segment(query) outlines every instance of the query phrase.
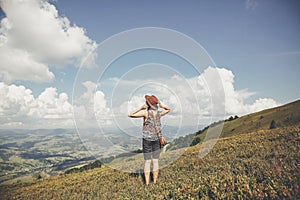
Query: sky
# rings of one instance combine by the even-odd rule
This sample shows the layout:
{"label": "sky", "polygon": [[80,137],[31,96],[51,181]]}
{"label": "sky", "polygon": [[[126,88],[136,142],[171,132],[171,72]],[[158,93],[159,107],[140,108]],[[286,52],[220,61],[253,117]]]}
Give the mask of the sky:
{"label": "sky", "polygon": [[123,129],[141,124],[141,121],[129,119],[126,114],[144,104],[144,94],[155,94],[162,102],[170,107],[172,111],[162,123],[173,126],[188,126],[198,124],[207,125],[211,122],[233,115],[240,116],[300,99],[300,36],[300,3],[296,0],[266,0],[190,1],[152,1],[138,0],[124,1],[92,0],[81,1],[77,0],[0,0],[1,11],[0,40],[0,128],[9,129],[116,127]]}

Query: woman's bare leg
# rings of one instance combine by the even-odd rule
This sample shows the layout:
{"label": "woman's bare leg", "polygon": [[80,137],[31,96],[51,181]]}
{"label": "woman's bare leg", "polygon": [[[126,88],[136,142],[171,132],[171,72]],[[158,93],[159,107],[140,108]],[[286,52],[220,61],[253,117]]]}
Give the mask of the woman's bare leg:
{"label": "woman's bare leg", "polygon": [[156,183],[157,183],[157,181],[158,177],[159,169],[158,159],[153,159],[153,182]]}
{"label": "woman's bare leg", "polygon": [[149,185],[150,179],[150,168],[151,160],[147,160],[145,161],[144,172],[146,185]]}

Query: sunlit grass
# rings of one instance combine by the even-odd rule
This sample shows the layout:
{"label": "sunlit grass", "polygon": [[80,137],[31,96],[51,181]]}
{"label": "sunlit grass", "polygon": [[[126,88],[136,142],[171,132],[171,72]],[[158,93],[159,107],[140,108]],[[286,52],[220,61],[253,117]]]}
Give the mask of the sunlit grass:
{"label": "sunlit grass", "polygon": [[[118,171],[104,166],[98,169],[90,170],[84,172],[58,176],[38,181],[34,184],[27,186],[19,187],[2,188],[1,196],[5,199],[206,199],[210,198],[215,199],[221,199],[225,198],[232,199],[258,198],[285,199],[299,199],[300,195],[299,181],[299,167],[300,159],[299,155],[300,147],[300,128],[296,126],[278,129],[264,130],[220,139],[210,153],[205,158],[199,158],[199,154],[200,144],[190,148],[175,162],[161,170],[158,185],[152,184],[145,186],[141,175],[132,174]],[[132,159],[127,161],[128,165],[136,160]]]}

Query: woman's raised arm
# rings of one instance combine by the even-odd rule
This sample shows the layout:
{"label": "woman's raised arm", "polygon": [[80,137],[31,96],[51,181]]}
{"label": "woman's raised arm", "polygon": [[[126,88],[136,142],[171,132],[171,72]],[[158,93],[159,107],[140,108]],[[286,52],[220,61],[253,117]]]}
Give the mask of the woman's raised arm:
{"label": "woman's raised arm", "polygon": [[163,104],[160,102],[159,101],[159,106],[164,109],[161,113],[160,115],[163,116],[168,113],[169,113],[171,109],[167,106]]}
{"label": "woman's raised arm", "polygon": [[129,117],[135,118],[146,117],[146,112],[144,111],[145,112],[141,112],[139,111],[146,110],[148,107],[146,104],[142,106],[136,110],[130,113],[128,116]]}

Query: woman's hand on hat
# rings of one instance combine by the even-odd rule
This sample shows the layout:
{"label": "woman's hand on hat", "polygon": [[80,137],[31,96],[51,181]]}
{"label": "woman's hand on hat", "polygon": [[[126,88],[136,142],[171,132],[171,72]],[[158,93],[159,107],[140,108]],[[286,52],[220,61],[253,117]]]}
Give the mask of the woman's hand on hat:
{"label": "woman's hand on hat", "polygon": [[162,108],[162,105],[160,101],[158,101],[158,105]]}
{"label": "woman's hand on hat", "polygon": [[159,104],[159,107],[164,109],[165,107],[165,105],[161,102],[159,100],[158,106]]}
{"label": "woman's hand on hat", "polygon": [[161,113],[161,116],[163,116],[168,113],[170,112],[170,108],[169,107],[165,105],[160,102],[159,101],[159,106],[164,109]]}

